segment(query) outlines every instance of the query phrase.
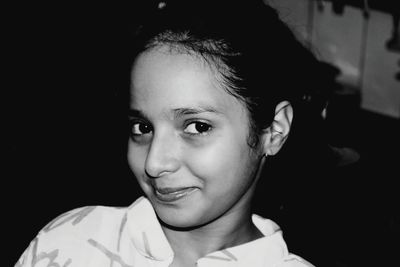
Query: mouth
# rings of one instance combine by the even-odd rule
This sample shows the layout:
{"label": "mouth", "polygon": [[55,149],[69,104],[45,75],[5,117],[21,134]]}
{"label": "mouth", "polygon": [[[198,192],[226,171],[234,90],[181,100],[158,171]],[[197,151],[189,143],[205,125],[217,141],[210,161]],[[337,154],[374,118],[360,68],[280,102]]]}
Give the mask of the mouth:
{"label": "mouth", "polygon": [[194,192],[198,190],[198,188],[196,187],[189,187],[163,188],[158,188],[154,187],[154,189],[155,195],[158,200],[162,202],[173,202],[184,198],[190,195]]}

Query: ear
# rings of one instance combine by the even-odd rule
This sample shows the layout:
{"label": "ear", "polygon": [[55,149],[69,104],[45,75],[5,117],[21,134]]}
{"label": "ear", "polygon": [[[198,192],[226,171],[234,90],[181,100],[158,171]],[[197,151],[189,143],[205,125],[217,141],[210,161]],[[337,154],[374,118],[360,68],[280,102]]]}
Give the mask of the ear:
{"label": "ear", "polygon": [[291,105],[288,101],[283,101],[278,104],[275,109],[275,114],[274,119],[272,123],[263,133],[262,140],[263,138],[263,147],[264,151],[263,151],[265,155],[274,155],[280,150],[282,146],[285,142],[289,134],[293,117],[293,109]]}

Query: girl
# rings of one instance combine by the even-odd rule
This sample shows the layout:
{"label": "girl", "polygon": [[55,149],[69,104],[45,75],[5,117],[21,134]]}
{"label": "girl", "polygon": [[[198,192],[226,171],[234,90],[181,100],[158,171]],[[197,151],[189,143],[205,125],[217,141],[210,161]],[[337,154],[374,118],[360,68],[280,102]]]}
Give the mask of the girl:
{"label": "girl", "polygon": [[15,266],[272,266],[313,266],[300,257],[289,253],[279,228],[274,222],[252,213],[252,200],[259,179],[271,179],[268,175],[261,177],[262,170],[268,167],[268,159],[279,152],[289,135],[296,104],[304,92],[294,91],[288,80],[295,80],[300,87],[305,79],[296,73],[294,64],[281,54],[288,47],[293,54],[302,49],[291,33],[280,21],[275,12],[261,2],[245,1],[239,5],[226,1],[211,3],[204,1],[159,2],[150,7],[147,17],[137,30],[130,49],[134,52],[130,70],[130,96],[129,106],[130,138],[128,144],[128,162],[145,195],[126,208],[86,207],[74,210],[62,215],[46,226],[32,242]]}

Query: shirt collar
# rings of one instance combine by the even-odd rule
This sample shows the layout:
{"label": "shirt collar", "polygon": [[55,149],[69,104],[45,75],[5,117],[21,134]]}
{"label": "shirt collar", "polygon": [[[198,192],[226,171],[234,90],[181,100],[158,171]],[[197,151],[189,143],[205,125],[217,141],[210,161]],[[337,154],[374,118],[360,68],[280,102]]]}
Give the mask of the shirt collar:
{"label": "shirt collar", "polygon": [[172,258],[174,254],[157,218],[154,210],[150,202],[145,197],[141,197],[130,206],[128,211],[127,224],[131,240],[139,253],[148,258],[159,261],[163,261]]}
{"label": "shirt collar", "polygon": [[[265,236],[256,240],[209,254],[198,261],[203,262],[207,261],[207,266],[275,266],[277,262],[281,262],[283,258],[288,256],[288,250],[282,236],[282,233],[278,225],[271,220],[263,218],[260,216],[254,214],[252,217],[253,222],[262,233]],[[221,264],[218,264],[217,260],[220,260]],[[222,265],[222,261],[226,262]]]}
{"label": "shirt collar", "polygon": [[[207,262],[211,265],[217,264],[224,262],[224,265],[230,263],[235,267],[235,262],[243,266],[267,266],[275,263],[288,255],[288,251],[280,230],[277,224],[270,220],[254,214],[252,217],[253,222],[262,233],[265,236],[251,242],[211,253],[198,260],[198,262]],[[152,206],[148,199],[141,197],[130,206],[128,211],[127,224],[131,240],[139,253],[145,257],[158,261],[172,260],[174,255],[173,251],[163,231]]]}

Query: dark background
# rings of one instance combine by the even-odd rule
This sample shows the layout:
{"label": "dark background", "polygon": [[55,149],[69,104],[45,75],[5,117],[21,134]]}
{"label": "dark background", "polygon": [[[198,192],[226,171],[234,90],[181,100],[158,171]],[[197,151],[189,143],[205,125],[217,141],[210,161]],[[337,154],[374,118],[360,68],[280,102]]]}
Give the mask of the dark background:
{"label": "dark background", "polygon": [[[35,4],[20,3],[6,6],[3,11],[6,15],[6,33],[2,39],[5,45],[6,63],[5,81],[2,90],[3,113],[4,155],[5,160],[2,175],[3,216],[7,259],[13,265],[40,229],[57,216],[73,208],[90,205],[127,206],[139,196],[138,187],[125,162],[125,148],[127,140],[125,103],[122,96],[126,77],[122,74],[123,34],[127,34],[128,26],[134,24],[138,10],[136,5],[125,6],[107,5]],[[132,14],[131,18],[127,17],[128,12]]]}
{"label": "dark background", "polygon": [[[6,34],[4,39],[7,69],[5,76],[6,84],[2,90],[3,107],[5,164],[2,190],[7,253],[13,265],[37,232],[58,215],[73,208],[90,205],[127,206],[141,193],[125,162],[125,148],[127,139],[125,105],[122,92],[126,84],[123,80],[124,35],[128,31],[129,25],[134,25],[141,14],[139,6],[132,4],[128,6],[104,5],[20,5],[6,6]],[[348,266],[357,266],[357,261],[362,266],[371,266],[375,263],[393,263],[398,246],[399,226],[399,207],[397,203],[397,191],[399,141],[398,120],[360,109],[356,100],[334,95],[331,104],[331,116],[327,122],[327,143],[335,145],[355,148],[360,154],[360,160],[353,164],[336,168],[321,174],[319,182],[307,177],[307,171],[298,172],[287,169],[288,197],[274,215],[282,226],[291,249],[311,262],[320,260],[319,255],[328,255]],[[307,166],[313,166],[313,157],[304,145],[300,157],[310,157]],[[322,199],[304,199],[302,193],[311,195],[316,191],[320,192],[314,195]],[[327,186],[325,192],[318,186]],[[304,249],[301,244],[308,244]]]}

